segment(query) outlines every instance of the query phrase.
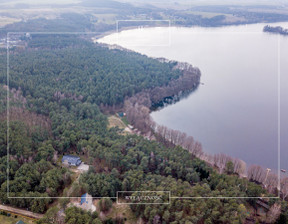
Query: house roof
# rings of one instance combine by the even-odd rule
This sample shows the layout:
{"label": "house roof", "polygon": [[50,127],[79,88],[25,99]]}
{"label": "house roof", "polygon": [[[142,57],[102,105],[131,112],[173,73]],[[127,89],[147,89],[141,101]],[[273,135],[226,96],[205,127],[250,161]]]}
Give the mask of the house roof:
{"label": "house roof", "polygon": [[124,112],[120,112],[117,114],[121,117],[125,116],[124,115]]}
{"label": "house roof", "polygon": [[15,224],[26,224],[21,220],[20,220]]}
{"label": "house roof", "polygon": [[72,163],[76,164],[78,160],[79,161],[80,160],[81,161],[79,157],[71,155],[64,155],[62,159],[62,163],[63,162],[66,160],[71,163]]}
{"label": "house roof", "polygon": [[266,201],[259,199],[256,201],[257,204],[263,207],[268,210],[269,210],[270,207]]}
{"label": "house roof", "polygon": [[81,205],[86,202],[87,203],[88,203],[87,199],[86,201],[87,193],[86,193],[82,195],[81,198]]}

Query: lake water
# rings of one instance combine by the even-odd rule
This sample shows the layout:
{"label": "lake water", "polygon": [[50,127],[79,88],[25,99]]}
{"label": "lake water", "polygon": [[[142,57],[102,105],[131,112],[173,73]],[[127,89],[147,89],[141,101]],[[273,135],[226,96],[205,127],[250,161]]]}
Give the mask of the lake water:
{"label": "lake water", "polygon": [[[288,40],[288,36],[284,37],[276,34],[263,33],[262,30],[265,24],[246,25],[212,28],[195,27],[191,28],[150,28],[129,30],[107,36],[98,41],[111,44],[116,44],[152,57],[164,57],[168,59],[187,62],[199,68],[202,74],[201,79],[202,85],[186,98],[177,103],[166,107],[151,114],[154,120],[159,124],[185,132],[201,142],[206,153],[224,153],[241,159],[250,164],[257,164],[274,169],[278,169],[278,149],[281,153],[281,169],[288,169]],[[281,25],[288,28],[288,23],[279,23],[270,25]]]}

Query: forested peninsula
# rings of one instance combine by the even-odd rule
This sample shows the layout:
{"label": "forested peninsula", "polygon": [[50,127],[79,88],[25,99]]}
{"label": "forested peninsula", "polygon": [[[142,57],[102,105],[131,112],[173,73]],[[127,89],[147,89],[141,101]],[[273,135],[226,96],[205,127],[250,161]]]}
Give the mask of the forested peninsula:
{"label": "forested peninsula", "polygon": [[[221,156],[215,157],[216,168],[203,160],[203,154],[200,143],[182,133],[172,131],[159,126],[149,119],[150,106],[168,97],[178,97],[179,93],[192,91],[199,85],[201,73],[199,69],[188,64],[151,58],[134,52],[108,48],[99,44],[94,44],[78,37],[55,35],[28,35],[15,37],[25,39],[25,49],[12,47],[9,51],[9,80],[6,75],[6,51],[0,51],[0,162],[0,200],[2,204],[28,209],[33,212],[46,214],[37,223],[47,224],[57,220],[61,223],[135,223],[139,220],[148,223],[241,223],[253,219],[259,203],[257,197],[272,197],[278,192],[273,175],[269,176],[266,190],[261,184],[265,175],[260,167],[251,167],[249,178],[239,178],[242,167],[238,161]],[[111,207],[115,209],[116,191],[154,191],[170,191],[172,197],[170,204],[130,205],[125,206],[125,212],[118,212],[113,216],[105,216]],[[283,185],[281,196],[282,200],[266,199],[262,201],[268,209],[266,217],[257,217],[257,220],[270,223],[280,222],[287,217],[286,210],[280,210],[288,205],[285,201],[288,194],[288,180]],[[125,134],[117,127],[108,128],[107,114],[120,110],[126,111],[128,121],[145,134],[155,138],[146,139],[141,135]],[[88,212],[72,206],[70,199],[57,199],[57,197],[79,197],[87,192],[94,197],[108,197],[100,200],[100,211]],[[81,174],[61,163],[62,156],[67,154],[78,155],[89,167],[89,171]],[[208,200],[196,200],[188,197],[216,197]],[[7,109],[9,117],[9,136],[7,136]],[[7,154],[7,137],[9,142],[9,154]],[[7,197],[7,186],[9,186],[9,197]]]}
{"label": "forested peninsula", "polygon": [[274,33],[275,33],[286,36],[288,35],[288,29],[284,29],[283,27],[279,26],[274,27],[272,26],[266,25],[265,27],[264,25],[263,32]]}

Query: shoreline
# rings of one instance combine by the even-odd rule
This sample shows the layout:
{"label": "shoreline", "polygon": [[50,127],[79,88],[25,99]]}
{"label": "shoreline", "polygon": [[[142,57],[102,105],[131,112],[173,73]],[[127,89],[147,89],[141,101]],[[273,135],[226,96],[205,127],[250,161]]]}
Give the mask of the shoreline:
{"label": "shoreline", "polygon": [[[277,170],[277,163],[272,163],[271,161],[271,164],[265,160],[261,161],[257,161],[261,159],[253,159],[253,157],[247,157],[243,153],[242,158],[246,158],[247,161],[249,161],[249,164],[263,164],[262,166],[266,168],[267,167]],[[163,104],[159,107],[157,104],[155,108],[150,108],[152,112],[155,110],[159,111],[163,109],[167,106],[169,106],[169,104],[177,102],[182,99],[181,96],[179,100],[175,100],[175,97],[168,96],[166,101],[166,99],[163,100]],[[150,51],[146,51],[146,50],[141,52],[138,48],[133,48],[135,49],[137,53],[144,54],[149,57],[151,58],[155,58],[154,56],[160,57],[164,55],[162,54],[151,54],[152,56],[149,56],[148,53]],[[261,26],[254,26],[254,24],[247,30],[250,30],[255,27],[257,27],[257,33],[258,31],[262,33],[262,29],[261,25],[266,23],[256,23],[260,25]],[[106,43],[113,42],[115,42],[115,38],[109,38],[105,39]],[[287,24],[288,24],[287,22],[279,22],[275,23],[270,24],[274,26],[282,23]],[[123,49],[125,48],[117,45],[113,45],[118,49]],[[208,151],[214,151],[214,153],[218,153],[221,152],[214,149]],[[232,150],[231,149],[232,153],[230,155],[236,154],[237,156],[239,155]],[[128,51],[132,51],[131,48],[128,50],[129,46],[127,46],[126,50]],[[184,29],[186,28],[181,26],[179,29],[184,28]],[[227,154],[228,153],[230,151],[226,150]],[[169,57],[174,59],[176,57]],[[281,166],[281,167],[285,169],[286,168]],[[244,30],[242,28],[241,26],[241,30]],[[180,130],[181,130],[179,126],[178,128]],[[146,52],[147,53],[142,53],[142,52]],[[246,29],[244,29],[245,33]],[[133,34],[133,33],[134,32],[130,33]],[[190,58],[186,59],[189,60],[189,59]],[[149,35],[149,30],[148,33]],[[242,132],[237,132],[240,133]]]}
{"label": "shoreline", "polygon": [[[249,171],[251,167],[260,167],[265,173],[265,169],[261,166],[257,165],[249,164],[249,170],[245,163],[243,160],[230,157],[229,155],[219,153],[212,155],[203,152],[196,157],[202,160],[207,164],[217,169],[219,173],[224,173],[226,162],[224,166],[218,162],[218,166],[217,164],[216,157],[222,157],[226,159],[223,159],[228,162],[229,161],[235,162],[238,166],[242,166],[242,172],[238,174],[240,178],[246,178],[251,181],[249,177]],[[154,139],[158,140],[156,135],[158,135],[156,129],[151,128],[152,126],[159,125],[155,122],[151,125],[150,121],[154,119],[151,118],[151,113],[152,111],[151,106],[143,105],[142,106],[149,109],[149,118],[146,122],[146,125],[148,125],[150,130],[148,133],[143,132],[142,130],[134,126],[134,123],[128,122],[133,125],[140,134],[145,138],[149,140],[154,140]],[[173,94],[175,95],[165,96],[157,101],[156,105],[160,103],[165,102],[164,107],[156,107],[156,109],[162,109],[169,105],[179,101],[183,98],[179,93]],[[135,52],[135,51],[126,48],[118,45],[113,43],[113,45],[104,43],[99,43],[111,49],[117,49],[126,51]],[[149,57],[159,61],[166,62],[171,62],[175,61],[163,58],[157,58]],[[197,88],[192,88],[188,91],[191,95]],[[275,175],[278,173],[274,170],[268,175]],[[259,182],[265,190],[266,188],[264,182]],[[167,98],[171,98],[171,101],[166,103],[165,100]],[[123,108],[126,113],[129,114],[125,105]],[[281,172],[279,177],[279,180],[283,176]],[[136,94],[130,98],[136,97],[137,99],[137,94]],[[201,82],[199,78],[198,87]],[[143,91],[147,93],[147,89]],[[178,145],[180,146],[186,149],[182,145]],[[245,168],[244,169],[243,164],[245,164]],[[165,136],[163,137],[166,142]],[[178,80],[181,76],[177,78]],[[177,61],[175,62],[182,63]],[[221,160],[220,158],[217,160]],[[149,94],[149,89],[148,92]],[[176,101],[175,99],[176,96]],[[138,104],[137,100],[136,101]],[[185,134],[187,133],[182,133]],[[178,144],[173,144],[176,145]]]}

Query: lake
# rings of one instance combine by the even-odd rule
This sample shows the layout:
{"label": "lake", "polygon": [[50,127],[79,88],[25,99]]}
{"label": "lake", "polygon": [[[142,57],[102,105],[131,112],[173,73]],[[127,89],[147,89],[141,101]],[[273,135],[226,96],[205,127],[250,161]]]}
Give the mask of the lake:
{"label": "lake", "polygon": [[[248,164],[257,164],[274,169],[278,169],[278,149],[281,153],[281,169],[288,169],[288,41],[288,37],[262,32],[263,27],[268,24],[253,24],[247,25],[210,28],[197,27],[187,28],[172,27],[135,29],[109,35],[97,41],[112,44],[118,44],[127,48],[152,57],[164,57],[168,59],[187,62],[201,69],[201,84],[195,92],[178,102],[151,113],[152,118],[159,124],[185,132],[202,143],[204,151],[211,154],[224,153],[243,160]],[[288,29],[288,23],[269,24],[273,26],[280,25]]]}

